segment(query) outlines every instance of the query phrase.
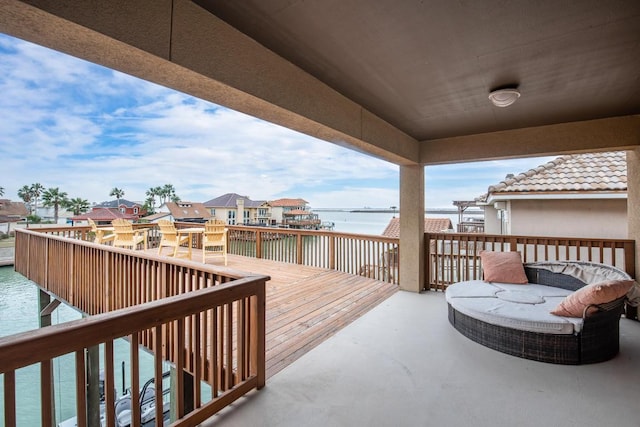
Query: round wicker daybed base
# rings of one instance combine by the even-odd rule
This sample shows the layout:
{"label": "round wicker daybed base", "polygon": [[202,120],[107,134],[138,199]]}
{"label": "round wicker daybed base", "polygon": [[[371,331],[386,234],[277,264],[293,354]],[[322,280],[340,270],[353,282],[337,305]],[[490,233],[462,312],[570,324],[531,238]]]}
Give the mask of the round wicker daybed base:
{"label": "round wicker daybed base", "polygon": [[[585,318],[580,333],[566,334],[543,333],[510,328],[502,325],[491,324],[463,313],[448,304],[448,318],[453,327],[466,337],[489,348],[518,357],[549,363],[575,365],[602,362],[615,357],[619,351],[619,322],[624,309],[624,297],[599,307],[600,311]],[[539,263],[535,266],[525,264],[525,270],[530,282],[574,290],[586,285],[572,276],[551,272],[539,267]],[[625,273],[613,267],[603,266],[609,269],[619,271],[622,277],[630,277]],[[589,266],[594,264],[573,262],[571,263]]]}
{"label": "round wicker daybed base", "polygon": [[449,320],[456,330],[472,340],[495,350],[518,357],[549,363],[574,365],[603,362],[612,358],[619,352],[619,321],[623,308],[623,298],[618,303],[618,309],[600,313],[591,317],[600,315],[601,319],[597,320],[593,319],[586,323],[581,333],[577,334],[557,334],[541,333],[519,330],[497,325],[490,324],[463,314],[448,305]]}

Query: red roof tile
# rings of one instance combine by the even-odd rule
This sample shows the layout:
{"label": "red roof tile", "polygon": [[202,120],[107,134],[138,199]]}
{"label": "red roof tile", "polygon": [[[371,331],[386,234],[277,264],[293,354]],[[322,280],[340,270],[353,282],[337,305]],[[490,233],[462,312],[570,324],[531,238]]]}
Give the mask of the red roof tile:
{"label": "red roof tile", "polygon": [[273,207],[296,207],[305,206],[309,203],[305,200],[300,198],[292,199],[294,198],[282,198],[280,199],[274,200],[267,202]]}
{"label": "red roof tile", "polygon": [[23,202],[13,202],[8,199],[0,199],[0,215],[3,219],[0,220],[0,222],[14,222],[24,217],[28,216],[28,210]]}
{"label": "red roof tile", "polygon": [[556,159],[538,167],[514,176],[509,176],[498,184],[488,188],[488,194],[502,193],[545,192],[589,192],[610,191],[627,192],[626,152],[605,152],[603,153],[592,153],[561,156]]}
{"label": "red roof tile", "polygon": [[[425,232],[433,233],[437,233],[448,230],[452,230],[453,226],[451,220],[447,218],[424,218],[424,226]],[[384,231],[382,235],[386,237],[399,238],[400,232],[400,222],[398,217],[392,218]]]}
{"label": "red roof tile", "polygon": [[74,216],[70,218],[72,221],[85,220],[89,218],[96,222],[112,221],[113,219],[120,218],[131,220],[134,220],[138,218],[136,215],[122,213],[119,209],[115,208],[106,208],[94,207],[91,211],[80,215]]}

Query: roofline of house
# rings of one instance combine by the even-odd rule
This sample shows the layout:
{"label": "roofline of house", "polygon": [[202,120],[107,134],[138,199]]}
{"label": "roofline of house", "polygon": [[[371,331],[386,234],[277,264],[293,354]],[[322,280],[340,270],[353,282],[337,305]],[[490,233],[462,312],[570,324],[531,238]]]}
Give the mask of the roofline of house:
{"label": "roofline of house", "polygon": [[494,195],[490,195],[485,202],[478,202],[479,205],[490,205],[497,201],[522,200],[554,200],[569,199],[573,200],[582,199],[588,199],[592,200],[601,199],[627,199],[627,191],[617,191],[615,192],[565,192],[543,193],[501,193]]}

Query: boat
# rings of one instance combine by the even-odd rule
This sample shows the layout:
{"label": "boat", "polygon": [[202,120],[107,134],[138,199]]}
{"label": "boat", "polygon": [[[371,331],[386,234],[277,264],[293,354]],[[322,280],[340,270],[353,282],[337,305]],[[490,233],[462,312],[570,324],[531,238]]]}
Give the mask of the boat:
{"label": "boat", "polygon": [[[155,379],[151,378],[144,384],[139,393],[140,401],[141,426],[146,427],[155,426]],[[131,425],[132,403],[131,389],[129,387],[124,394],[115,401],[115,423],[116,427],[128,427]],[[163,421],[162,425],[170,425],[170,372],[164,372],[162,377],[163,385]],[[100,385],[101,394],[100,411],[100,425],[104,427],[106,423],[104,391],[104,381],[101,374]],[[74,416],[58,424],[58,427],[77,427],[77,417]]]}

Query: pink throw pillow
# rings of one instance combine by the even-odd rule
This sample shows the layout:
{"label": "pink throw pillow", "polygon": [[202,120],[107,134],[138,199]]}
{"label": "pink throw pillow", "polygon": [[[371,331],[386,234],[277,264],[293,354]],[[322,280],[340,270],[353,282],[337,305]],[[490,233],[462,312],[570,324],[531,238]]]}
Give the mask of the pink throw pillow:
{"label": "pink throw pillow", "polygon": [[[584,309],[591,304],[601,304],[613,301],[625,295],[629,290],[633,284],[633,280],[611,280],[585,286],[567,296],[551,313],[558,316],[582,318]],[[587,315],[597,312],[597,308],[592,307],[587,310]]]}
{"label": "pink throw pillow", "polygon": [[523,265],[520,252],[505,252],[481,251],[480,256],[482,263],[484,277],[484,281],[489,282],[520,284],[527,284],[528,280]]}

